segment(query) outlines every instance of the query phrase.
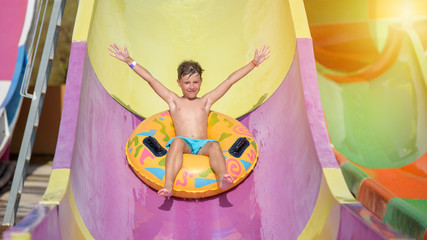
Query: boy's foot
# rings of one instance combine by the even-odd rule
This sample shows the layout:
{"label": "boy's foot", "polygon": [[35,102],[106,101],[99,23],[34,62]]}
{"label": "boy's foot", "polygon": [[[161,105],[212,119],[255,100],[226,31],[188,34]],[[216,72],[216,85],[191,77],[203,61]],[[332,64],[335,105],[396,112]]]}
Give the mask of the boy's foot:
{"label": "boy's foot", "polygon": [[170,190],[166,188],[163,188],[159,190],[158,193],[159,196],[169,198],[172,196],[172,190]]}
{"label": "boy's foot", "polygon": [[229,174],[225,174],[221,177],[220,182],[220,189],[225,190],[229,188],[233,183],[234,182],[234,178]]}

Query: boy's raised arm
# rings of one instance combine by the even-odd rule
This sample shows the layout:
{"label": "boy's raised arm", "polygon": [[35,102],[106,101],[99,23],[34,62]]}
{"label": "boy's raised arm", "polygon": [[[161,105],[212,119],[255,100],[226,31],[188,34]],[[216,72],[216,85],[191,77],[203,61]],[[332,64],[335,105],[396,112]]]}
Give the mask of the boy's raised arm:
{"label": "boy's raised arm", "polygon": [[124,62],[130,66],[134,71],[136,73],[148,83],[153,89],[163,100],[169,104],[177,95],[164,86],[162,83],[152,76],[150,72],[140,65],[135,62],[129,55],[126,46],[122,49],[115,43],[114,44],[110,44],[110,48],[108,48],[110,51],[110,55]]}
{"label": "boy's raised arm", "polygon": [[256,50],[254,58],[252,61],[233,73],[224,81],[220,85],[210,92],[206,94],[203,98],[207,98],[208,103],[209,107],[218,100],[229,90],[231,86],[244,77],[251,71],[256,67],[258,67],[262,62],[268,58],[270,53],[269,46],[264,45],[260,51]]}

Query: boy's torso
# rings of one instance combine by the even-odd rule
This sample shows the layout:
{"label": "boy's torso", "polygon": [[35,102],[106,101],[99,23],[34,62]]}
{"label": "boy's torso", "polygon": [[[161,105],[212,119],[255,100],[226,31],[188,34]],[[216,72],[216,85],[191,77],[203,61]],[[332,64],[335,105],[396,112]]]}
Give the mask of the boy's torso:
{"label": "boy's torso", "polygon": [[170,111],[174,125],[175,129],[176,136],[180,136],[198,139],[207,139],[207,127],[208,117],[210,110],[205,99],[199,98],[191,100],[184,98],[178,98],[174,103],[169,105]]}

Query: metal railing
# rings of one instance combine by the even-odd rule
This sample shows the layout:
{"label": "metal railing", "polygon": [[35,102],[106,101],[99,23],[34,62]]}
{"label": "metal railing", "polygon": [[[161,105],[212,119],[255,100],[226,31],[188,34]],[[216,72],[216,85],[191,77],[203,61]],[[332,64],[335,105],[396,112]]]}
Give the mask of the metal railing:
{"label": "metal railing", "polygon": [[[38,46],[43,23],[40,28],[39,35],[36,45],[36,49],[31,60],[27,66],[25,75],[26,82],[21,89],[21,95],[32,99],[21,146],[16,166],[9,198],[2,226],[14,226],[15,220],[24,183],[33,147],[42,109],[53,59],[65,5],[65,0],[54,0],[53,6],[47,31],[39,68],[36,80],[33,94],[28,94],[29,81],[33,67],[34,59]],[[40,2],[37,18],[39,18],[42,4]],[[46,10],[46,4],[43,16],[44,21]],[[34,37],[31,46],[31,50],[34,43]]]}
{"label": "metal railing", "polygon": [[[20,91],[21,96],[29,98],[33,98],[33,95],[28,93],[28,90],[32,73],[33,71],[34,63],[40,40],[41,35],[42,35],[44,23],[46,15],[47,6],[48,4],[48,0],[41,0],[38,6],[36,13],[35,21],[36,23],[35,27],[35,31],[33,33],[31,38],[31,42],[30,46],[28,50],[28,59]],[[44,5],[43,9],[43,13],[42,20],[40,20],[40,15],[42,12],[42,6]],[[37,35],[37,42],[35,44],[35,50],[34,48],[34,44],[35,36]],[[37,34],[36,33],[36,29],[40,29],[37,32]],[[40,23],[40,27],[38,27],[39,25]]]}

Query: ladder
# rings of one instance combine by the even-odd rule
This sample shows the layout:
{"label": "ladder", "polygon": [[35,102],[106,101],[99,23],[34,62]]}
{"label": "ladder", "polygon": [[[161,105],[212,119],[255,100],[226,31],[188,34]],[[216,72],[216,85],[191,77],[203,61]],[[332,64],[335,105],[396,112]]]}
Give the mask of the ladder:
{"label": "ladder", "polygon": [[[39,68],[33,93],[32,95],[27,93],[31,73],[33,66],[33,61],[28,61],[21,90],[21,95],[32,99],[24,133],[13,179],[7,206],[2,225],[5,227],[10,227],[14,225],[19,203],[23,188],[28,166],[30,160],[42,109],[53,59],[58,37],[65,5],[65,0],[54,0],[53,6],[47,31]],[[39,33],[38,39],[40,39],[40,35],[42,31],[44,18],[46,13],[47,0],[46,0],[43,17]],[[37,22],[40,15],[42,1],[37,12]],[[33,54],[33,60],[37,51],[36,49]],[[39,40],[37,41],[36,48],[37,49]],[[32,45],[34,44],[34,37]]]}

